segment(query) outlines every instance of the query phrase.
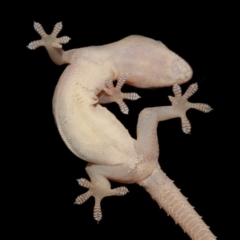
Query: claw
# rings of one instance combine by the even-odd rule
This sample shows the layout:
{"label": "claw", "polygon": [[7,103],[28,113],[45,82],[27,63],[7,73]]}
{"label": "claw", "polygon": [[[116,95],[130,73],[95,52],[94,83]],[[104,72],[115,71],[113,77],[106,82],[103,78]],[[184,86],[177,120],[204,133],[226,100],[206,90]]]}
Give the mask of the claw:
{"label": "claw", "polygon": [[71,39],[71,38],[67,36],[62,36],[64,37],[57,38],[55,41],[61,44],[65,44],[69,42]]}
{"label": "claw", "polygon": [[78,204],[79,205],[85,202],[92,196],[93,196],[93,193],[90,191],[87,192],[78,196],[75,201],[74,204]]}
{"label": "claw", "polygon": [[189,88],[188,88],[183,96],[183,98],[187,99],[186,100],[192,96],[198,89],[198,84],[196,83],[191,85],[190,84]]}
{"label": "claw", "polygon": [[41,24],[37,22],[34,22],[34,28],[37,33],[42,37],[48,36],[47,35]]}
{"label": "claw", "polygon": [[62,22],[57,22],[59,23],[56,23],[52,32],[50,35],[55,38],[62,29],[63,25],[62,26]]}
{"label": "claw", "polygon": [[181,87],[177,84],[176,83],[173,87],[173,92],[176,98],[177,97],[181,97],[182,95]]}
{"label": "claw", "polygon": [[185,134],[190,134],[191,130],[191,124],[187,118],[186,115],[182,115],[184,116],[181,116],[182,125],[182,129]]}
{"label": "claw", "polygon": [[201,111],[205,113],[207,113],[213,110],[213,108],[207,104],[199,103],[191,103],[191,108],[193,108],[197,110]]}
{"label": "claw", "polygon": [[95,203],[93,213],[94,218],[98,223],[102,218],[102,212],[100,202],[99,200],[95,200]]}
{"label": "claw", "polygon": [[37,41],[33,41],[28,44],[27,47],[28,48],[31,50],[35,50],[37,48],[41,46],[44,46],[44,44],[43,40],[35,40]]}
{"label": "claw", "polygon": [[125,187],[119,187],[117,188],[116,188],[112,190],[114,195],[121,196],[125,195],[129,192],[127,188]]}
{"label": "claw", "polygon": [[116,89],[121,90],[121,89],[123,86],[126,80],[126,77],[125,76],[121,76],[117,82]]}
{"label": "claw", "polygon": [[122,113],[127,114],[129,113],[129,109],[125,103],[121,100],[122,101],[119,101],[117,102],[119,106]]}
{"label": "claw", "polygon": [[113,94],[112,89],[114,89],[114,86],[112,80],[108,78],[105,82],[106,86],[104,89],[104,90],[108,95],[112,95]]}
{"label": "claw", "polygon": [[88,179],[80,178],[82,179],[77,179],[79,185],[83,187],[88,188],[92,187],[92,183],[87,180]]}
{"label": "claw", "polygon": [[124,93],[124,97],[122,98],[126,99],[131,100],[136,100],[140,98],[142,98],[136,93]]}

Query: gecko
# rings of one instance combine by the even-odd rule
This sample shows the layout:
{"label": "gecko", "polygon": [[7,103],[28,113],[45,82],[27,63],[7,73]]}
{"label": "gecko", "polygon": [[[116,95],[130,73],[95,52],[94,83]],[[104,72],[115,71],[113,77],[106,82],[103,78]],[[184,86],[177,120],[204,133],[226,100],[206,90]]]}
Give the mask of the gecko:
{"label": "gecko", "polygon": [[[104,197],[113,196],[122,196],[128,193],[128,189],[124,186],[111,189],[110,180],[125,184],[131,184],[135,183],[143,187],[166,213],[187,233],[192,240],[214,240],[216,237],[173,182],[162,170],[158,161],[159,157],[159,148],[157,132],[158,122],[180,117],[183,132],[188,135],[191,131],[191,125],[186,115],[186,111],[192,108],[207,113],[213,109],[208,105],[201,103],[192,103],[187,100],[199,89],[197,83],[191,84],[183,95],[180,85],[191,79],[193,71],[189,64],[160,41],[138,35],[132,35],[107,45],[86,47],[64,51],[61,46],[70,40],[68,36],[57,37],[62,28],[62,22],[56,23],[51,34],[47,34],[40,23],[34,22],[34,28],[41,37],[41,39],[29,43],[28,48],[32,50],[41,46],[45,47],[52,61],[57,65],[68,64],[57,83],[52,101],[54,118],[61,137],[71,152],[81,159],[87,161],[86,171],[91,181],[81,178],[77,180],[80,186],[89,190],[76,198],[75,204],[82,204],[92,196],[95,200],[93,211],[93,217],[98,223],[102,218],[101,201]],[[122,113],[128,114],[129,110],[123,99],[137,100],[141,97],[135,92],[125,93],[120,90],[125,83],[138,88],[156,88],[172,86],[174,96],[168,96],[172,106],[163,106],[146,108],[141,111],[138,118],[136,139],[131,137],[128,131],[116,117],[101,104],[116,102],[119,106]]]}

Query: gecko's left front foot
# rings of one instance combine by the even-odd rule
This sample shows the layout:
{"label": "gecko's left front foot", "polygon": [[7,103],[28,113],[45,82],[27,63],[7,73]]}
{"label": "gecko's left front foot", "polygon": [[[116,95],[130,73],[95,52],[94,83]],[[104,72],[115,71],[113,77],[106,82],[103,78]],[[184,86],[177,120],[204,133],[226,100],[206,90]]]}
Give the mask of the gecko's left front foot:
{"label": "gecko's left front foot", "polygon": [[90,189],[87,192],[78,196],[75,201],[75,204],[81,204],[88,200],[92,195],[95,199],[95,202],[93,214],[95,220],[98,222],[102,219],[102,214],[101,207],[100,203],[103,198],[109,196],[122,196],[128,193],[128,189],[125,187],[120,187],[112,189],[111,190],[109,182],[106,178],[101,178],[102,182],[93,181],[91,182],[83,178],[77,180],[80,186]]}
{"label": "gecko's left front foot", "polygon": [[33,50],[41,46],[43,46],[47,48],[52,48],[50,47],[57,48],[62,48],[62,45],[60,44],[64,44],[67,43],[70,39],[69,37],[65,36],[58,38],[57,37],[58,33],[61,31],[62,27],[62,22],[55,24],[54,28],[51,34],[49,35],[45,32],[41,24],[36,22],[34,22],[34,28],[39,35],[41,36],[41,40],[33,41],[29,43],[27,47],[32,50]]}
{"label": "gecko's left front foot", "polygon": [[186,115],[186,111],[191,108],[207,113],[213,110],[209,105],[201,103],[191,103],[187,101],[189,97],[190,97],[198,90],[198,86],[197,83],[196,83],[189,86],[184,95],[182,95],[182,92],[180,86],[176,84],[173,87],[173,92],[175,97],[169,96],[169,100],[171,101],[172,105],[176,112],[178,112],[182,122],[182,129],[184,133],[189,134],[191,131],[191,125]]}
{"label": "gecko's left front foot", "polygon": [[99,97],[99,103],[102,104],[108,103],[115,102],[119,105],[121,112],[125,114],[128,114],[129,110],[127,106],[123,100],[124,99],[132,100],[136,100],[140,98],[140,97],[137,93],[131,92],[133,93],[125,93],[121,92],[121,89],[124,84],[126,80],[126,78],[127,77],[123,76],[118,79],[116,87],[115,88],[111,79],[106,80],[106,88],[104,89],[105,93]]}

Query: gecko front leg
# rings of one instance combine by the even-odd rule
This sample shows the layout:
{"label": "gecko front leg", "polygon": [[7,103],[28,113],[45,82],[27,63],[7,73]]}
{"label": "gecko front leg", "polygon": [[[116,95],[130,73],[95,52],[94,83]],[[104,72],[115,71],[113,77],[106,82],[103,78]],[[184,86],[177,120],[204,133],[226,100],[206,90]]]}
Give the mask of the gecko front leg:
{"label": "gecko front leg", "polygon": [[44,46],[46,49],[51,59],[55,64],[59,65],[72,62],[71,61],[71,56],[72,54],[75,50],[66,51],[66,53],[62,48],[62,44],[65,44],[69,42],[70,38],[67,36],[65,36],[57,38],[57,36],[62,29],[62,22],[57,23],[54,27],[52,33],[48,35],[45,31],[40,23],[34,22],[34,28],[37,33],[41,36],[40,40],[33,41],[28,44],[27,48],[31,49],[29,50],[34,50],[38,48],[39,47]]}
{"label": "gecko front leg", "polygon": [[124,93],[121,91],[122,87],[126,81],[126,76],[122,76],[117,80],[117,84],[115,88],[111,79],[107,79],[106,82],[106,87],[104,88],[104,92],[103,94],[99,96],[99,103],[101,104],[105,104],[113,102],[116,102],[119,106],[122,113],[127,114],[128,114],[129,110],[127,106],[123,100],[124,99],[132,100],[136,100],[140,98],[140,96],[136,93],[133,92],[129,93]]}

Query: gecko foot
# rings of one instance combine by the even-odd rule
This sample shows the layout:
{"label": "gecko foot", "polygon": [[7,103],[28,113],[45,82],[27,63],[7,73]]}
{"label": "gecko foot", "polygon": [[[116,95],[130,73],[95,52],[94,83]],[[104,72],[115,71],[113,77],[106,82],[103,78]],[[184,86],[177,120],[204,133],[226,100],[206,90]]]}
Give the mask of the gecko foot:
{"label": "gecko foot", "polygon": [[51,34],[49,35],[45,32],[41,24],[36,22],[34,22],[34,28],[41,37],[43,39],[39,40],[30,42],[27,47],[32,50],[33,50],[41,46],[45,46],[47,48],[51,47],[58,48],[62,48],[62,45],[60,44],[64,44],[67,43],[70,39],[69,37],[65,36],[58,38],[56,37],[61,30],[62,28],[62,22],[55,24],[54,28]]}
{"label": "gecko foot", "polygon": [[109,196],[122,196],[128,193],[128,189],[125,187],[120,187],[112,189],[110,188],[108,184],[102,186],[102,185],[95,181],[91,182],[83,178],[77,180],[80,186],[90,189],[87,192],[78,196],[75,201],[75,204],[81,204],[88,200],[92,195],[95,199],[95,202],[93,214],[95,220],[98,222],[102,219],[102,214],[101,207],[100,203],[103,198]]}
{"label": "gecko foot", "polygon": [[176,84],[173,87],[173,92],[175,97],[171,96],[169,96],[169,100],[171,101],[172,105],[181,118],[182,124],[182,129],[184,133],[189,134],[190,134],[191,130],[191,125],[186,115],[186,111],[191,108],[207,113],[213,110],[209,105],[201,103],[192,103],[188,102],[188,98],[189,98],[198,90],[198,86],[197,83],[196,83],[189,86],[184,95],[182,95],[182,92],[180,86]]}
{"label": "gecko foot", "polygon": [[140,98],[140,97],[137,93],[131,92],[133,93],[125,93],[121,92],[121,89],[124,84],[126,80],[126,78],[127,77],[123,76],[118,79],[116,87],[115,88],[111,79],[106,80],[106,87],[104,88],[105,94],[101,95],[99,98],[99,103],[103,104],[105,103],[116,102],[119,106],[122,113],[127,114],[128,114],[129,110],[127,106],[123,100],[124,99],[132,100],[136,100]]}

